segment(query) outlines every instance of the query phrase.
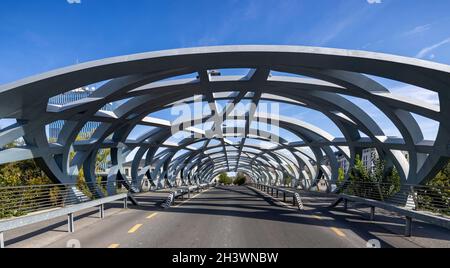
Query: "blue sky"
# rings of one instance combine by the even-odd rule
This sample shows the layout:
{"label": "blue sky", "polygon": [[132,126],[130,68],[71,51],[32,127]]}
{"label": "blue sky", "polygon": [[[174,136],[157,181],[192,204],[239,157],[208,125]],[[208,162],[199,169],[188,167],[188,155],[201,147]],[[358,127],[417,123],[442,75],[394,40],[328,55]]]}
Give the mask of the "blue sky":
{"label": "blue sky", "polygon": [[[242,44],[277,44],[319,46],[376,51],[426,59],[450,64],[450,1],[446,0],[289,0],[232,0],[228,1],[180,0],[83,0],[78,4],[69,4],[67,0],[2,0],[0,9],[0,84],[11,82],[21,78],[68,65],[118,55],[182,47]],[[418,89],[417,95],[436,103],[436,97]],[[387,86],[400,92],[404,86],[388,81],[382,81]],[[420,119],[425,128],[434,124]],[[385,128],[391,128],[389,134],[397,132],[387,122]],[[435,131],[428,131],[427,137],[435,136]],[[315,117],[304,116],[316,122]],[[318,120],[324,124],[326,120]],[[335,131],[330,127],[330,133]],[[299,117],[304,113],[298,112]]]}

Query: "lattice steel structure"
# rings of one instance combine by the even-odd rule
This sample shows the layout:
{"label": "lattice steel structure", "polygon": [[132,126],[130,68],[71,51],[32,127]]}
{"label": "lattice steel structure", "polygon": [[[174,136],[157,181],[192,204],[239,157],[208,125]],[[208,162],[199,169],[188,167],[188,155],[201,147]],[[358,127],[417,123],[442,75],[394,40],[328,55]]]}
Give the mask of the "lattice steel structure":
{"label": "lattice steel structure", "polygon": [[[0,147],[22,137],[27,144],[19,147],[0,150],[0,164],[34,158],[55,182],[73,183],[82,168],[87,181],[95,181],[96,156],[99,150],[110,148],[113,166],[109,171],[108,182],[124,178],[123,164],[127,155],[134,154],[131,176],[132,185],[139,186],[146,177],[161,187],[164,182],[190,184],[208,182],[224,171],[242,171],[256,181],[277,185],[286,174],[302,182],[303,187],[312,187],[323,177],[330,181],[336,181],[338,176],[337,149],[353,165],[356,157],[365,148],[376,148],[381,158],[398,169],[403,183],[420,184],[435,176],[450,157],[450,66],[411,58],[367,52],[323,48],[280,46],[227,46],[183,49],[146,53],[107,59],[72,66],[22,80],[0,88],[0,118],[16,119],[17,123],[0,130]],[[219,111],[216,100],[228,100],[229,105],[245,101],[257,104],[263,101],[286,103],[319,111],[328,117],[340,130],[344,137],[336,138],[324,130],[295,118],[258,113],[254,108],[234,119],[244,122],[245,126],[230,129],[226,125],[212,124],[215,135],[209,136],[201,129],[193,127],[180,128],[179,131],[188,132],[192,135],[175,144],[167,141],[175,134],[171,122],[148,117],[149,115],[180,102],[193,103],[197,98],[208,103],[212,113],[196,120],[202,122],[219,119],[232,113],[231,105]],[[386,78],[436,92],[439,96],[440,105],[433,105],[414,98],[407,98],[395,95],[368,75]],[[361,108],[342,95],[351,96],[367,100],[382,111],[398,127],[401,137],[388,137],[378,123]],[[104,85],[87,98],[63,106],[49,105],[49,99],[70,90],[104,81]],[[251,128],[255,120],[265,120],[270,124],[276,121],[279,127],[297,135],[300,139],[295,143]],[[428,118],[440,123],[437,138],[433,141],[425,140],[422,131],[413,114]],[[47,125],[60,120],[65,122],[56,143],[49,143],[45,129]],[[228,68],[250,68],[249,74],[242,76],[215,76],[207,71]],[[102,122],[88,140],[76,141],[77,134],[89,122]],[[152,130],[135,139],[129,139],[129,135],[137,125],[152,126]],[[224,133],[237,131],[242,142],[231,143]],[[120,106],[112,112],[99,111],[105,104],[119,102]],[[271,142],[271,148],[248,143],[249,139]],[[193,78],[178,78],[193,73],[198,74]],[[297,75],[275,75],[275,71]],[[405,158],[402,151],[409,152],[409,159]]]}

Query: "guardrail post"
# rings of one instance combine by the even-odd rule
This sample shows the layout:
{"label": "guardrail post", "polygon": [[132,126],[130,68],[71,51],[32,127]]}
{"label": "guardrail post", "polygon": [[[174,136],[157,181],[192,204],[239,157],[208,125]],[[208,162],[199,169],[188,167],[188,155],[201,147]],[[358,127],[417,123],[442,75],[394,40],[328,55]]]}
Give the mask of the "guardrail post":
{"label": "guardrail post", "polygon": [[382,202],[383,201],[384,203],[384,198],[383,193],[381,189],[380,183],[378,183],[377,185],[378,191]]}
{"label": "guardrail post", "polygon": [[344,199],[344,210],[347,211],[348,209],[348,200],[346,199]]}
{"label": "guardrail post", "polygon": [[293,198],[293,206],[296,206],[296,198],[294,193]]}
{"label": "guardrail post", "polygon": [[127,209],[128,207],[128,198],[125,198],[124,201],[124,209]]}
{"label": "guardrail post", "polygon": [[102,204],[99,206],[99,210],[100,218],[103,219],[105,218],[105,216],[104,212],[105,208],[104,204]]}
{"label": "guardrail post", "polygon": [[190,199],[190,189],[188,189],[188,199]]}
{"label": "guardrail post", "polygon": [[277,188],[276,193],[276,198],[280,197],[279,196],[279,190]]}
{"label": "guardrail post", "polygon": [[286,202],[286,192],[283,192],[283,202]]}
{"label": "guardrail post", "polygon": [[274,189],[272,187],[271,192],[271,196],[274,196]]}
{"label": "guardrail post", "polygon": [[4,239],[4,233],[2,232],[0,232],[0,248],[5,248]]}
{"label": "guardrail post", "polygon": [[407,216],[406,218],[405,229],[405,236],[407,237],[411,237],[412,235],[412,224],[413,220],[412,218]]}
{"label": "guardrail post", "polygon": [[74,217],[73,213],[69,213],[71,214],[68,214],[68,231],[69,233],[73,233],[75,232],[74,223]]}
{"label": "guardrail post", "polygon": [[419,210],[419,201],[416,193],[414,189],[414,186],[410,186],[411,195],[413,199],[415,207],[414,211],[415,210]]}
{"label": "guardrail post", "polygon": [[370,221],[374,221],[375,217],[375,207],[373,206],[369,209],[371,209],[370,214]]}

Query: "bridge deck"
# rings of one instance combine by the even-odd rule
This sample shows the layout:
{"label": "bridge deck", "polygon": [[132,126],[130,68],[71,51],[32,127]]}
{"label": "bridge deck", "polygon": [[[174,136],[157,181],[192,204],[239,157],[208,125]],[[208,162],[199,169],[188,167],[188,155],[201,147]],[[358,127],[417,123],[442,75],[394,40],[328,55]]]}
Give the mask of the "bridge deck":
{"label": "bridge deck", "polygon": [[[156,205],[169,192],[149,193],[137,197],[147,203],[140,207],[131,207],[127,210],[112,207],[107,210],[107,217],[100,221],[95,214],[79,221],[76,233],[70,234],[60,231],[64,229],[65,219],[51,228],[49,232],[22,241],[7,236],[7,246],[44,247],[66,247],[68,240],[78,239],[83,247],[107,247],[111,246],[126,247],[183,247],[194,248],[211,247],[216,248],[239,247],[352,247],[365,247],[368,240],[378,238],[384,247],[405,247],[434,246],[450,246],[450,237],[437,228],[434,228],[434,235],[430,234],[425,243],[420,244],[415,240],[405,238],[392,232],[380,225],[368,222],[358,215],[340,211],[330,212],[316,202],[305,202],[305,211],[301,212],[287,206],[281,206],[280,203],[254,189],[246,187],[217,187],[201,193],[188,200],[178,200],[175,206],[166,210],[159,209]],[[22,229],[19,233],[27,233]],[[415,228],[422,228],[418,224]],[[51,239],[48,234],[52,234]]]}

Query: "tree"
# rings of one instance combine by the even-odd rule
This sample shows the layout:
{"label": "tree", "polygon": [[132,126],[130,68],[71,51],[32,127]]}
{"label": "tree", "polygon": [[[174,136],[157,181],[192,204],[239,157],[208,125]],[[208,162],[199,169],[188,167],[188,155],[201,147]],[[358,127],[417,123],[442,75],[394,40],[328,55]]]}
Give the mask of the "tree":
{"label": "tree", "polygon": [[245,175],[241,173],[239,173],[233,182],[234,185],[242,186],[243,185],[246,183],[247,179]]}
{"label": "tree", "polygon": [[3,187],[16,186],[37,185],[48,184],[52,183],[51,181],[41,169],[35,162],[34,160],[27,160],[23,161],[0,165],[0,186]]}
{"label": "tree", "polygon": [[401,184],[400,176],[396,167],[386,167],[386,162],[380,159],[376,161],[374,171],[369,173],[367,169],[365,168],[359,155],[357,154],[354,167],[350,170],[349,177],[350,184],[347,189],[350,194],[379,200],[383,200],[392,196],[399,192]]}
{"label": "tree", "polygon": [[283,184],[285,187],[290,186],[291,186],[292,182],[292,179],[288,174],[284,173],[283,176]]}
{"label": "tree", "polygon": [[380,195],[381,195],[379,199],[390,197],[394,195],[400,191],[401,183],[401,179],[398,171],[396,167],[394,166],[387,167],[386,162],[380,159],[378,159],[375,164],[375,170],[370,176],[371,180],[374,184],[378,184]]}
{"label": "tree", "polygon": [[450,161],[448,161],[447,165],[443,168],[441,172],[439,172],[437,176],[426,185],[430,186],[443,187],[449,188],[450,186]]}
{"label": "tree", "polygon": [[341,185],[344,183],[345,179],[345,172],[343,168],[339,168],[338,173],[338,184]]}
{"label": "tree", "polygon": [[227,174],[228,173],[221,173],[219,177],[219,183],[222,184],[226,185],[230,185],[234,182],[233,181]]}
{"label": "tree", "polygon": [[355,164],[353,168],[350,170],[349,177],[350,181],[355,182],[368,182],[370,181],[369,174],[367,170],[364,166],[360,156],[358,155],[357,155],[355,160]]}
{"label": "tree", "polygon": [[[32,159],[18,162],[5,164],[0,166],[0,187],[29,186],[50,184],[51,180],[46,175]],[[0,193],[0,218],[6,218],[16,216],[21,216],[34,209],[39,206],[38,200],[45,200],[49,194],[47,191],[30,188],[25,188],[19,192],[13,188],[3,189]],[[19,203],[26,204],[26,206],[19,206]]]}
{"label": "tree", "polygon": [[447,215],[450,215],[450,161],[448,161],[447,165],[442,169],[434,179],[427,183],[428,188],[420,189],[418,191],[418,202],[420,208]]}

